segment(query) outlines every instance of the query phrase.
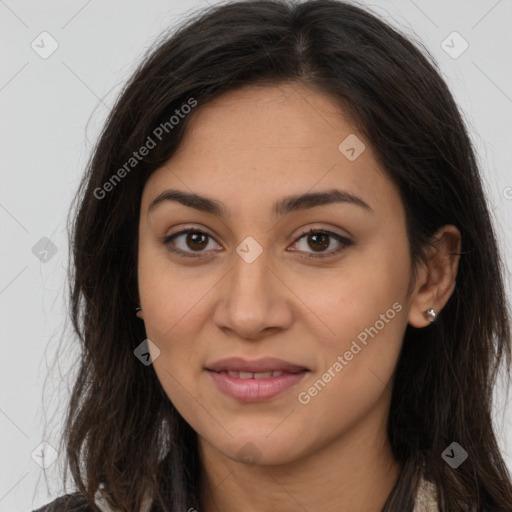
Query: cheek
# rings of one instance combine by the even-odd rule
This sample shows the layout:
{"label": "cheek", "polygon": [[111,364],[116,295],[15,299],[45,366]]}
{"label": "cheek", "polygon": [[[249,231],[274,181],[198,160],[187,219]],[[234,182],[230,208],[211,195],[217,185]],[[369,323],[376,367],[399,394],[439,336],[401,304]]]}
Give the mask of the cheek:
{"label": "cheek", "polygon": [[[163,252],[146,246],[139,251],[139,292],[144,314],[144,321],[147,337],[160,349],[160,354],[154,361],[153,365],[162,386],[173,403],[186,403],[188,394],[180,386],[190,390],[201,373],[202,365],[200,343],[202,338],[201,334],[205,321],[211,313],[206,312],[208,294],[218,279],[211,273],[192,267],[178,269]],[[203,278],[197,275],[204,271]]]}
{"label": "cheek", "polygon": [[317,272],[314,276],[305,274],[293,276],[294,291],[309,308],[309,313],[304,308],[305,318],[311,318],[311,324],[318,325],[317,335],[326,345],[335,344],[337,348],[356,336],[365,329],[373,325],[388,309],[394,317],[393,303],[397,302],[403,306],[408,279],[400,269],[406,268],[402,262],[397,263],[397,254],[391,254],[387,257],[383,256],[383,250],[374,248],[371,252],[367,249],[358,254],[354,254],[346,264],[323,274]]}
{"label": "cheek", "polygon": [[190,397],[197,394],[195,387],[200,376],[202,365],[199,343],[201,326],[201,316],[206,313],[202,309],[201,297],[205,294],[201,286],[191,288],[190,281],[179,277],[176,272],[171,273],[163,269],[159,273],[157,264],[141,278],[141,300],[144,305],[144,322],[147,336],[159,349],[159,356],[153,361],[153,368],[169,400],[182,412],[188,416],[195,413]]}
{"label": "cheek", "polygon": [[156,340],[164,341],[172,333],[187,323],[187,316],[201,299],[201,283],[196,281],[193,287],[189,278],[188,280],[185,272],[176,270],[176,266],[171,264],[168,256],[160,249],[155,249],[148,244],[144,247],[140,247],[139,251],[138,272],[138,283],[140,299],[143,306],[144,320],[148,336],[153,335]]}
{"label": "cheek", "polygon": [[384,395],[392,389],[390,383],[400,352],[404,331],[404,308],[400,309],[401,305],[395,302],[395,308],[390,304],[374,310],[365,310],[359,317],[341,316],[335,325],[339,334],[334,342],[324,339],[322,350],[322,365],[311,379],[297,390],[296,398],[304,413],[311,417],[323,418],[323,422],[327,426],[325,436],[334,435],[359,420],[377,405]]}
{"label": "cheek", "polygon": [[[378,398],[391,377],[399,356],[406,325],[406,288],[409,278],[400,269],[407,268],[404,262],[397,263],[397,254],[381,250],[373,252],[379,256],[354,259],[355,263],[338,272],[337,278],[327,279],[323,285],[310,288],[307,296],[309,303],[314,305],[314,311],[321,321],[315,342],[321,354],[322,364],[312,388],[300,388],[311,398],[311,402],[336,404],[334,413],[368,406],[368,402]],[[305,278],[301,286],[308,285]]]}

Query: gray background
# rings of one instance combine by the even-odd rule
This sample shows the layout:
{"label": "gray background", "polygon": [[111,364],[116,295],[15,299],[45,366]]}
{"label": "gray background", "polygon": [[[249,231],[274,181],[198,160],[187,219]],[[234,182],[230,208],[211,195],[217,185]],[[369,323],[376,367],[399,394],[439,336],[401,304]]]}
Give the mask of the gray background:
{"label": "gray background", "polygon": [[[59,459],[48,467],[46,480],[37,457],[43,441],[57,448],[60,423],[74,374],[70,369],[76,353],[59,350],[61,341],[69,342],[68,315],[65,302],[67,255],[66,215],[93,144],[117,93],[156,36],[169,26],[178,24],[183,14],[216,2],[172,0],[129,1],[69,0],[37,2],[33,0],[0,0],[0,135],[2,185],[0,189],[0,233],[1,237],[0,294],[1,329],[0,386],[0,512],[27,512],[63,493],[58,472],[63,462]],[[422,42],[436,59],[467,120],[484,174],[484,180],[508,269],[510,266],[512,195],[511,163],[512,77],[510,55],[512,48],[512,0],[432,0],[388,0],[366,4],[408,35]],[[495,414],[499,439],[508,465],[512,467],[511,407],[499,391]],[[39,35],[46,30],[58,44],[57,50],[44,60],[31,46],[33,40],[39,52],[51,50],[51,39]],[[39,253],[49,238],[56,251],[55,255]],[[456,30],[470,46],[455,59],[464,41],[449,35]],[[54,367],[55,353],[59,352],[58,364]],[[510,293],[511,283],[507,272],[507,286]]]}

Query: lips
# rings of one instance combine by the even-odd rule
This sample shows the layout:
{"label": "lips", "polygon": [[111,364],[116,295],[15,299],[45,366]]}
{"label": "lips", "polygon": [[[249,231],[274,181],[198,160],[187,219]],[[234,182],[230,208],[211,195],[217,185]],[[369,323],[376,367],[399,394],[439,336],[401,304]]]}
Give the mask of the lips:
{"label": "lips", "polygon": [[214,372],[227,374],[233,377],[244,379],[255,378],[267,378],[281,375],[283,373],[296,373],[309,370],[306,367],[273,357],[267,357],[252,361],[239,357],[233,357],[219,360],[206,366],[206,369]]}
{"label": "lips", "polygon": [[[307,370],[295,372],[284,372],[276,371],[280,375],[273,377],[261,377],[263,372],[254,373],[250,372],[218,372],[210,370],[206,372],[216,385],[217,389],[221,391],[224,395],[241,403],[249,403],[262,402],[273,398],[296,386],[308,374]],[[234,373],[237,375],[236,377],[230,376]]]}

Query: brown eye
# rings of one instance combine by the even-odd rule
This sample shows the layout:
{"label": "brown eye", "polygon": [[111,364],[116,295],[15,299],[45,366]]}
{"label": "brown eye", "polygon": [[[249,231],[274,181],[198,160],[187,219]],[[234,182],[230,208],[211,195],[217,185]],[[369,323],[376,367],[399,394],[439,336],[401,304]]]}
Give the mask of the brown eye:
{"label": "brown eye", "polygon": [[[353,242],[338,234],[330,231],[316,230],[311,228],[308,231],[304,230],[302,236],[298,238],[294,245],[297,246],[302,239],[305,239],[305,247],[293,250],[293,251],[304,252],[308,253],[307,249],[311,249],[313,253],[310,252],[306,257],[311,259],[318,258],[325,258],[333,256],[337,254],[345,248],[353,244]],[[337,243],[338,247],[329,251],[325,250],[330,246],[333,239]]]}
{"label": "brown eye", "polygon": [[207,241],[208,235],[201,232],[188,232],[185,241],[186,245],[192,249],[198,250],[202,250],[208,244],[204,245]]}
{"label": "brown eye", "polygon": [[208,245],[209,241],[214,239],[209,235],[201,231],[194,229],[190,229],[165,237],[162,241],[163,245],[167,246],[170,251],[186,257],[197,257],[206,252],[205,250]]}
{"label": "brown eye", "polygon": [[315,251],[319,250],[320,251],[325,250],[329,245],[329,236],[324,233],[314,233],[316,234],[311,234],[307,236],[308,243],[311,242],[310,247],[312,247]]}

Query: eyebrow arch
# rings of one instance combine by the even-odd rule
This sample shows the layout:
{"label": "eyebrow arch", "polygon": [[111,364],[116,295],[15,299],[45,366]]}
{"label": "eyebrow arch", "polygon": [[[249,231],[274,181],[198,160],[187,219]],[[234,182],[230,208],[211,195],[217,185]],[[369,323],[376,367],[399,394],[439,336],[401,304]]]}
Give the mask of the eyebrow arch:
{"label": "eyebrow arch", "polygon": [[[373,209],[363,200],[350,192],[338,189],[332,189],[325,191],[287,196],[277,201],[273,206],[273,212],[275,216],[281,216],[295,211],[304,210],[324,205],[335,203],[343,203],[355,205],[361,207],[369,212],[375,213]],[[224,218],[229,217],[230,213],[224,204],[216,200],[193,193],[189,193],[174,189],[168,189],[159,194],[151,203],[148,208],[148,214],[154,210],[157,206],[169,201],[174,201],[189,207]]]}

